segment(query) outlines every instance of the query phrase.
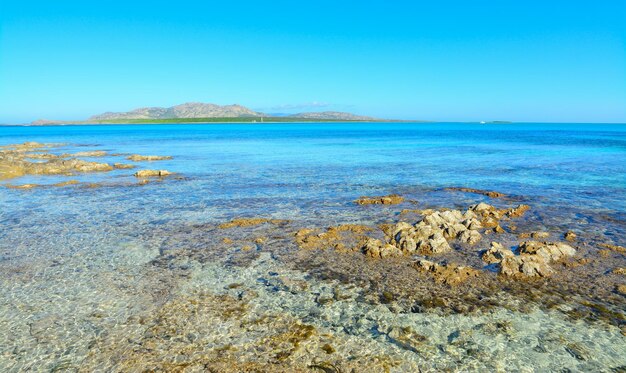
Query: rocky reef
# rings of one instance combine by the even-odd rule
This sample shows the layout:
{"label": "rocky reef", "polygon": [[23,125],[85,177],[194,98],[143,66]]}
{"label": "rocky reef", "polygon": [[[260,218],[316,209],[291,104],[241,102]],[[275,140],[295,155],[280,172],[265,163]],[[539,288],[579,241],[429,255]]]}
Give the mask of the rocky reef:
{"label": "rocky reef", "polygon": [[[62,176],[75,176],[87,173],[97,173],[136,168],[133,164],[97,162],[80,158],[89,158],[111,156],[117,156],[102,150],[90,150],[71,153],[53,153],[52,151],[66,144],[46,144],[34,142],[26,142],[21,144],[13,144],[0,147],[0,180],[5,180],[19,178],[23,176],[51,175]],[[52,184],[42,184],[30,183],[18,185],[12,184],[4,184],[7,188],[18,189],[31,189],[43,186],[52,186],[56,187],[80,184],[76,179]],[[163,177],[173,174],[165,170],[141,170],[134,174],[137,178],[154,177]],[[171,156],[154,156],[131,155],[126,158],[135,161],[150,161],[171,159]],[[138,184],[142,185],[148,182],[143,180]],[[94,182],[88,184],[94,186]]]}
{"label": "rocky reef", "polygon": [[[14,178],[26,175],[73,175],[77,173],[94,172],[104,172],[113,170],[113,167],[107,163],[88,161],[76,158],[69,158],[69,154],[56,155],[49,153],[41,153],[41,151],[50,149],[58,144],[44,144],[31,142],[27,142],[22,144],[5,146],[0,151],[0,179],[7,179]],[[31,159],[44,159],[44,162],[33,162],[28,160]],[[31,153],[35,150],[40,151],[37,153]],[[98,151],[96,156],[101,156]],[[85,156],[95,156],[92,154]]]}

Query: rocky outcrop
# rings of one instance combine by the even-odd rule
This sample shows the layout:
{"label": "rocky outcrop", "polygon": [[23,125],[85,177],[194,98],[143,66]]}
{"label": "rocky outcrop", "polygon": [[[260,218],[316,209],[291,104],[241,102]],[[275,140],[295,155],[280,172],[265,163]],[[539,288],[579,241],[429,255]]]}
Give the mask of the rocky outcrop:
{"label": "rocky outcrop", "polygon": [[574,248],[566,244],[558,242],[554,243],[533,241],[525,241],[520,244],[518,248],[518,255],[516,255],[510,250],[503,248],[498,242],[492,242],[490,249],[483,254],[482,258],[487,264],[499,264],[499,273],[504,276],[518,278],[545,277],[550,276],[554,271],[550,266],[551,263],[570,257],[574,256],[576,252]]}
{"label": "rocky outcrop", "polygon": [[370,205],[375,204],[390,205],[399,204],[404,201],[404,197],[397,195],[393,194],[389,195],[377,197],[361,197],[355,201],[356,204],[361,205]]}
{"label": "rocky outcrop", "polygon": [[[312,229],[302,229],[296,235],[296,241],[301,248],[333,248],[352,251],[360,249],[366,256],[377,258],[396,257],[406,255],[437,255],[451,251],[450,241],[456,240],[464,244],[472,246],[478,244],[482,239],[481,231],[487,229],[491,232],[501,232],[505,231],[499,226],[500,219],[505,218],[510,210],[499,210],[492,206],[485,203],[480,203],[463,212],[459,210],[434,210],[430,209],[417,211],[423,217],[414,224],[402,221],[394,224],[384,224],[380,226],[385,240],[368,235],[373,228],[351,225],[345,225],[328,228],[326,232],[322,232]],[[386,198],[400,196],[385,196],[381,197],[363,197],[356,203],[363,204],[382,204],[387,203]]]}
{"label": "rocky outcrop", "polygon": [[[92,162],[76,158],[67,158],[69,155],[56,155],[49,153],[41,153],[42,149],[54,147],[57,144],[45,144],[30,142],[26,143],[6,146],[0,149],[0,179],[7,179],[27,175],[72,175],[76,173],[112,171],[113,167],[107,163]],[[27,159],[40,159],[46,161],[40,162],[32,162]],[[83,152],[85,154],[100,154],[99,150],[97,153]],[[31,153],[32,150],[36,150],[40,153]]]}
{"label": "rocky outcrop", "polygon": [[166,170],[140,170],[135,173],[134,176],[139,177],[162,177],[172,175],[172,173]]}
{"label": "rocky outcrop", "polygon": [[476,212],[476,206],[464,212],[457,210],[448,210],[444,211],[428,210],[423,211],[424,217],[414,225],[402,222],[397,224],[393,232],[393,241],[401,250],[407,254],[433,255],[447,252],[451,250],[448,240],[457,239],[469,245],[473,245],[479,242],[482,237],[478,230],[484,228]]}

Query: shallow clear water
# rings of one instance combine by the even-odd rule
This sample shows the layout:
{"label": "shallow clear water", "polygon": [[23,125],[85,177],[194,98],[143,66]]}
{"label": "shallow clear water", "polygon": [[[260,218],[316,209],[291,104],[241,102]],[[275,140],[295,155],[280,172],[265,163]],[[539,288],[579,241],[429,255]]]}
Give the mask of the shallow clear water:
{"label": "shallow clear water", "polygon": [[[626,340],[616,327],[570,321],[557,312],[516,313],[502,308],[483,315],[440,315],[401,313],[387,305],[366,303],[358,285],[311,277],[305,267],[299,272],[264,252],[246,266],[232,264],[241,247],[218,254],[209,262],[186,256],[167,259],[168,253],[187,249],[212,251],[193,240],[195,226],[222,222],[235,217],[273,217],[322,226],[351,222],[378,223],[398,214],[393,210],[356,210],[351,201],[360,196],[399,193],[423,206],[467,206],[487,197],[441,191],[443,187],[460,186],[501,191],[539,211],[534,221],[537,229],[575,229],[591,238],[626,245],[626,125],[556,124],[511,124],[487,125],[448,123],[426,124],[400,123],[336,124],[309,123],[305,124],[253,124],[0,127],[0,145],[31,141],[68,144],[52,151],[60,153],[87,150],[174,156],[172,160],[153,162],[130,162],[116,155],[93,160],[136,164],[141,168],[166,169],[184,177],[136,187],[132,169],[79,175],[71,179],[111,185],[99,188],[66,187],[19,190],[0,188],[0,336],[0,370],[132,370],[160,366],[158,360],[205,352],[217,361],[224,357],[254,361],[265,353],[257,347],[266,343],[267,334],[240,326],[242,320],[215,316],[224,310],[205,309],[203,318],[184,324],[171,315],[185,312],[167,310],[191,299],[229,295],[246,303],[245,319],[267,317],[284,320],[260,325],[271,332],[291,323],[313,325],[318,332],[290,352],[287,361],[305,370],[321,358],[319,348],[328,338],[336,351],[326,358],[332,361],[366,360],[373,370],[451,369],[554,370],[563,368],[599,370],[626,365]],[[428,340],[417,347],[396,342],[390,329],[409,326]],[[176,323],[174,335],[202,335],[180,341],[147,336],[146,328],[160,328],[159,321]],[[354,294],[327,307],[315,301],[322,294],[347,285],[345,292]],[[64,176],[29,176],[3,182],[49,184],[69,179]],[[271,281],[275,272],[283,280],[307,282],[306,290],[298,291],[266,282]],[[507,332],[480,329],[496,319],[512,323]],[[144,363],[133,366],[119,357],[125,355]],[[577,357],[568,344],[575,343],[586,357]],[[136,350],[150,342],[154,355]],[[232,283],[242,283],[245,291],[227,287]],[[190,346],[196,349],[187,355],[181,351]],[[235,352],[219,350],[228,344]]]}

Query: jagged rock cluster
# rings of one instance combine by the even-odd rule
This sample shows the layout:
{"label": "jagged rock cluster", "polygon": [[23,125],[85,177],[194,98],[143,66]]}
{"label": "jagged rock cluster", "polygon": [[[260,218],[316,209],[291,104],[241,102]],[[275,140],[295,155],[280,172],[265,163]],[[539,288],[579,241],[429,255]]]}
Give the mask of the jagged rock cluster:
{"label": "jagged rock cluster", "polygon": [[404,222],[399,222],[387,230],[387,242],[375,239],[369,239],[363,249],[366,255],[380,258],[412,254],[427,255],[441,254],[452,250],[448,241],[456,239],[463,243],[470,245],[476,245],[482,238],[481,229],[492,228],[497,232],[502,230],[499,224],[500,219],[519,216],[528,210],[528,206],[522,205],[512,209],[499,210],[492,206],[485,203],[481,203],[472,206],[464,212],[457,210],[422,210],[423,218],[414,225]]}
{"label": "jagged rock cluster", "polygon": [[518,248],[518,255],[496,242],[492,242],[490,248],[483,254],[482,258],[486,263],[499,265],[499,274],[510,277],[546,277],[551,275],[554,271],[549,264],[565,258],[574,256],[576,253],[575,249],[568,245],[560,242],[555,243],[532,241],[525,241],[520,244]]}

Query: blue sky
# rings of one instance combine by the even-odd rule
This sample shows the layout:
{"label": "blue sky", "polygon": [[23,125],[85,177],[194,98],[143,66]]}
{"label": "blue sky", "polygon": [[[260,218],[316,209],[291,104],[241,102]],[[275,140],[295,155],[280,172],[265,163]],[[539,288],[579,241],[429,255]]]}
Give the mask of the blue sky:
{"label": "blue sky", "polygon": [[492,120],[579,122],[626,122],[626,1],[495,0],[491,1],[279,1],[256,2],[236,1],[54,1],[0,0],[0,123],[19,123],[41,118],[71,120],[106,111],[124,111],[143,106],[169,106],[190,101],[230,104],[237,103],[266,112],[290,112],[336,110],[388,118],[463,121]]}

